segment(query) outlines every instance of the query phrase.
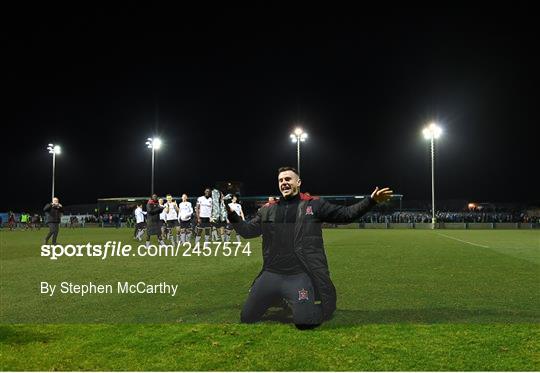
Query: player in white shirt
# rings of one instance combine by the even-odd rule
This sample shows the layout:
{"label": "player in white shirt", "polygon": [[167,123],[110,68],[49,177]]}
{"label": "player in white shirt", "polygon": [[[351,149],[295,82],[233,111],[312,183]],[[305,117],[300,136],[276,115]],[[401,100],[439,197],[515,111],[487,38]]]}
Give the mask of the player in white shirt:
{"label": "player in white shirt", "polygon": [[179,224],[178,219],[179,208],[176,201],[172,199],[172,195],[168,194],[166,196],[166,201],[164,210],[166,219],[166,223],[170,236],[171,242],[174,246],[178,241],[180,236]]}
{"label": "player in white shirt", "polygon": [[[163,209],[159,215],[159,224],[163,239],[165,240],[168,236],[168,232],[166,224],[166,213],[164,208]],[[158,202],[159,204],[160,205],[164,207],[164,201],[163,198],[159,198]]]}
{"label": "player in white shirt", "polygon": [[209,240],[211,229],[211,225],[210,221],[212,210],[212,205],[211,190],[208,188],[206,188],[203,196],[198,197],[196,207],[195,209],[197,221],[197,225],[195,242],[198,243],[201,238],[201,233],[205,233],[205,241],[208,242]]}
{"label": "player in white shirt", "polygon": [[134,214],[136,223],[135,228],[135,236],[134,238],[142,242],[142,238],[145,230],[145,218],[146,212],[142,210],[142,203],[138,203],[136,209],[134,210]]}
{"label": "player in white shirt", "polygon": [[180,224],[180,243],[188,242],[191,238],[191,222],[194,210],[193,209],[191,202],[188,201],[188,196],[184,193],[182,196],[182,201],[179,205],[179,215],[178,219]]}
{"label": "player in white shirt", "polygon": [[[232,202],[228,204],[228,206],[232,211],[236,212],[237,215],[241,217],[242,220],[246,220],[240,203],[238,203],[238,199],[236,195],[232,195]],[[231,224],[229,223],[228,222],[226,229],[226,241],[229,241],[231,233],[233,229]],[[240,236],[237,232],[236,235],[236,242],[241,242],[240,240]]]}

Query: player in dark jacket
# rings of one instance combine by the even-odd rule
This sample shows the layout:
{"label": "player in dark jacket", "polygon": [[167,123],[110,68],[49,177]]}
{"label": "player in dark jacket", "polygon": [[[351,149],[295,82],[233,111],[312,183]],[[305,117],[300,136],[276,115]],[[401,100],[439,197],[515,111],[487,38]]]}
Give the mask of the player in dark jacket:
{"label": "player in dark jacket", "polygon": [[157,195],[153,194],[151,198],[147,204],[147,231],[146,246],[150,246],[150,238],[152,235],[156,235],[160,244],[163,245],[165,244],[162,238],[161,233],[160,215],[165,207],[158,199]]}
{"label": "player in dark jacket", "polygon": [[351,206],[336,205],[300,192],[301,181],[296,170],[291,167],[283,167],[278,170],[278,184],[283,197],[278,202],[268,203],[259,209],[255,218],[249,221],[241,221],[235,213],[229,211],[228,217],[237,233],[243,237],[251,238],[263,235],[263,268],[253,283],[247,300],[241,312],[241,321],[248,323],[260,321],[267,308],[284,298],[293,311],[293,321],[299,329],[305,329],[315,327],[331,317],[336,308],[336,290],[331,280],[323,244],[321,222],[340,223],[353,222],[372,208],[376,203],[386,201],[391,197],[392,191],[387,188],[382,189],[376,188],[371,196]]}
{"label": "player in dark jacket", "polygon": [[59,199],[56,197],[54,197],[51,203],[46,204],[43,210],[46,215],[46,221],[49,227],[49,231],[45,239],[45,244],[48,244],[48,240],[52,237],[52,244],[56,244],[59,231],[59,225],[61,221],[61,217],[63,212],[63,206],[59,203]]}

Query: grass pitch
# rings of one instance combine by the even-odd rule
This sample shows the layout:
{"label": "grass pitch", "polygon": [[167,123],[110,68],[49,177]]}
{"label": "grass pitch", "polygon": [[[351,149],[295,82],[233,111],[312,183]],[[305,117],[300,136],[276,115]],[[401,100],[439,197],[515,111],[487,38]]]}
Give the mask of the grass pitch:
{"label": "grass pitch", "polygon": [[[0,310],[0,369],[5,370],[540,370],[540,232],[523,230],[430,231],[426,230],[342,230],[325,230],[324,236],[331,273],[338,291],[338,308],[334,318],[316,330],[300,332],[291,325],[270,322],[254,325],[238,325],[240,310],[250,284],[261,267],[260,239],[251,240],[251,256],[224,257],[138,258],[115,258],[103,261],[97,258],[63,258],[53,261],[40,256],[40,244],[46,232],[1,231],[0,236]],[[177,282],[180,288],[178,296],[152,295],[96,295],[81,297],[66,295],[51,297],[39,294],[39,281],[109,282],[118,280]],[[62,243],[101,243],[114,240],[133,244],[130,229],[62,229],[58,240]]]}

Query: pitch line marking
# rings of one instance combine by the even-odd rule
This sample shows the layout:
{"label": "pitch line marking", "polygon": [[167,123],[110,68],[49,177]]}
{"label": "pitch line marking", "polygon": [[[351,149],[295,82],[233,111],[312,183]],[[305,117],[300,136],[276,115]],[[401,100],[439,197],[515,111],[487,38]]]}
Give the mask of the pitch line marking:
{"label": "pitch line marking", "polygon": [[479,244],[463,240],[450,236],[441,233],[437,233],[438,235],[461,242],[466,243],[471,245],[480,247],[485,248],[489,248],[489,246]]}

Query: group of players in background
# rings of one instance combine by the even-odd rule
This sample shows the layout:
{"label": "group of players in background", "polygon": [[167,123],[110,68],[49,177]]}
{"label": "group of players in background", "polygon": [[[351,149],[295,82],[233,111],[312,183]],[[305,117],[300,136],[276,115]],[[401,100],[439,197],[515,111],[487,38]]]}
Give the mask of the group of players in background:
{"label": "group of players in background", "polygon": [[[134,212],[136,224],[133,238],[141,242],[146,235],[146,245],[150,244],[151,236],[156,235],[160,244],[165,244],[166,239],[174,245],[180,243],[190,242],[194,232],[195,234],[195,243],[199,242],[204,235],[204,242],[210,242],[210,237],[213,242],[226,242],[231,241],[232,227],[227,218],[227,208],[225,204],[243,220],[245,220],[244,213],[236,195],[226,195],[215,189],[206,188],[203,195],[198,198],[194,209],[192,203],[188,201],[188,196],[184,192],[181,203],[177,203],[169,193],[165,198],[159,198],[154,193],[147,203],[145,212],[142,203],[138,204]],[[236,233],[236,242],[240,242],[240,236]]]}

